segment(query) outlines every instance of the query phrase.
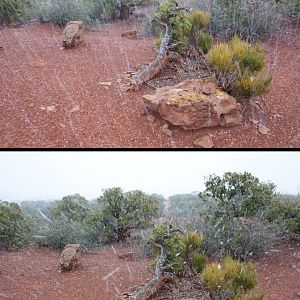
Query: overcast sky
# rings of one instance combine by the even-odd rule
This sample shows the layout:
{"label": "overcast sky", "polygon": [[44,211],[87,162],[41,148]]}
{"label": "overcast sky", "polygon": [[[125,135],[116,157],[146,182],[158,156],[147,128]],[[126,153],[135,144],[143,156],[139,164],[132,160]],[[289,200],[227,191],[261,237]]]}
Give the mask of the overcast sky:
{"label": "overcast sky", "polygon": [[93,199],[101,195],[102,189],[117,186],[122,187],[125,191],[139,189],[148,193],[158,193],[166,197],[179,193],[189,193],[195,191],[202,191],[204,187],[204,177],[212,173],[220,175],[227,171],[250,172],[261,180],[274,182],[277,186],[277,191],[287,193],[300,193],[300,152],[141,152],[114,152],[0,152],[0,199],[10,201],[59,199],[64,196],[72,194],[79,193],[89,199]]}

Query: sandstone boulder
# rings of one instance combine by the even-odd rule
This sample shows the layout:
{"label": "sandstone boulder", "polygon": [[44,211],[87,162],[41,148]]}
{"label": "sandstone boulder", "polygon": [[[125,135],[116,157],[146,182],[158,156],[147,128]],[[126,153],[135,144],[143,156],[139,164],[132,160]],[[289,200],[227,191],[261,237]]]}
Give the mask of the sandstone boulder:
{"label": "sandstone boulder", "polygon": [[170,123],[181,127],[187,130],[194,129],[217,126],[230,126],[239,124],[241,120],[241,109],[235,98],[220,89],[215,83],[210,80],[204,79],[190,79],[175,85],[157,89],[155,93],[143,96],[146,107],[159,113],[161,117]]}
{"label": "sandstone boulder", "polygon": [[81,256],[81,252],[80,245],[78,244],[68,244],[64,249],[60,257],[60,271],[70,271],[76,267],[78,266],[79,260]]}
{"label": "sandstone boulder", "polygon": [[84,28],[83,22],[79,21],[70,21],[65,28],[63,32],[63,36],[62,41],[63,47],[68,48],[73,48],[83,40],[83,36]]}

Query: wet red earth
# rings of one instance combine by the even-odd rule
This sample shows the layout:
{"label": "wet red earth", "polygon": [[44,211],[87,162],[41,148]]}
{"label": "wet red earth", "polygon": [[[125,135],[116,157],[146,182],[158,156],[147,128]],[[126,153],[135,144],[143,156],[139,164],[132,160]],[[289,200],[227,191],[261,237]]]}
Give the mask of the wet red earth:
{"label": "wet red earth", "polygon": [[[128,291],[131,287],[144,284],[152,276],[153,271],[149,265],[150,259],[143,256],[138,248],[131,247],[127,244],[121,244],[110,246],[106,246],[95,251],[91,254],[83,254],[79,268],[72,271],[60,273],[58,266],[60,252],[49,248],[37,248],[33,246],[14,252],[0,251],[0,299],[26,300],[31,299],[48,300],[52,299],[103,300],[114,300],[119,293]],[[262,258],[255,262],[259,278],[258,289],[264,293],[264,300],[300,300],[300,242],[281,242]],[[127,261],[117,257],[127,252],[134,252],[134,261]]]}
{"label": "wet red earth", "polygon": [[[265,135],[260,134],[255,125],[246,118],[241,126],[226,128],[219,127],[185,132],[182,128],[171,126],[172,136],[167,135],[162,129],[164,122],[158,115],[154,120],[143,115],[144,107],[142,95],[154,91],[146,85],[139,91],[122,91],[119,81],[124,72],[136,69],[140,66],[148,63],[155,57],[154,44],[155,37],[142,35],[135,40],[120,36],[123,32],[131,29],[144,30],[136,25],[116,24],[102,25],[98,31],[86,31],[85,42],[75,49],[61,50],[62,29],[48,24],[33,23],[17,28],[3,28],[0,33],[0,147],[12,148],[17,147],[89,147],[93,148],[124,147],[191,148],[196,138],[212,133],[215,148],[274,147],[300,147],[300,141],[300,51],[299,26],[290,28],[287,32],[264,42],[270,70],[274,77],[271,90],[259,101],[265,113],[263,124],[271,130]],[[102,84],[111,81],[111,85]]]}

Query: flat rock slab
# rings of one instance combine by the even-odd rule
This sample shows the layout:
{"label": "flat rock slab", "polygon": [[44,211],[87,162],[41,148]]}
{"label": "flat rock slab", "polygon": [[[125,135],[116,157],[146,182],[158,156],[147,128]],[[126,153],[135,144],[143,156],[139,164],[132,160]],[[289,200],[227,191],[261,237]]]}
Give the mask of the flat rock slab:
{"label": "flat rock slab", "polygon": [[216,126],[231,126],[240,124],[241,120],[241,109],[235,98],[220,89],[213,81],[206,79],[195,79],[187,80],[173,86],[169,86],[157,89],[155,93],[146,95],[143,96],[145,104],[148,108],[159,113],[162,118],[174,125],[179,126],[187,130],[193,129],[197,129]]}

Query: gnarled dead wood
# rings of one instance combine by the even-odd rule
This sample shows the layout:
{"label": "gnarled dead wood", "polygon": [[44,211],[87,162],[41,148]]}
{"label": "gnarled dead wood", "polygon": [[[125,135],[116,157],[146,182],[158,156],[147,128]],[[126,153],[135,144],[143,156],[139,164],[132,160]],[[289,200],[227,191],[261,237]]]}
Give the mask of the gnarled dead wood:
{"label": "gnarled dead wood", "polygon": [[122,300],[147,300],[149,299],[160,289],[164,282],[169,281],[176,283],[175,279],[170,275],[167,275],[163,274],[164,267],[166,259],[166,252],[162,245],[155,243],[153,243],[155,246],[161,249],[161,253],[157,262],[155,270],[153,277],[149,280],[145,286],[133,294],[131,295],[128,293],[124,293],[117,299]]}
{"label": "gnarled dead wood", "polygon": [[160,22],[160,24],[166,27],[166,32],[161,42],[160,49],[157,56],[151,63],[134,74],[130,80],[127,90],[133,90],[137,91],[143,83],[147,82],[155,76],[164,68],[167,63],[171,60],[175,61],[180,64],[183,65],[182,59],[180,55],[174,52],[169,51],[169,45],[172,38],[172,26],[169,24]]}

